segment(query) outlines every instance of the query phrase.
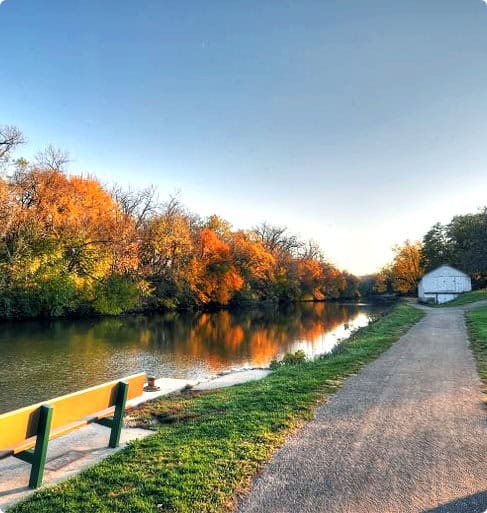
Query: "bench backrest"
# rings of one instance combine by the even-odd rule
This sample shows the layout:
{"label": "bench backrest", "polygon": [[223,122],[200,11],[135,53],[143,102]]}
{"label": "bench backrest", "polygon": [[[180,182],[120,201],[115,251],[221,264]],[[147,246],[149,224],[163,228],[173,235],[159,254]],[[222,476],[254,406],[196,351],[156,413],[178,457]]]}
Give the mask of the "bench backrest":
{"label": "bench backrest", "polygon": [[127,377],[70,394],[5,413],[0,415],[0,451],[10,448],[36,435],[38,424],[40,407],[45,403],[53,407],[53,413],[51,429],[59,428],[76,421],[90,416],[114,406],[119,382],[123,381],[129,384],[127,401],[142,395],[146,377],[145,372]]}

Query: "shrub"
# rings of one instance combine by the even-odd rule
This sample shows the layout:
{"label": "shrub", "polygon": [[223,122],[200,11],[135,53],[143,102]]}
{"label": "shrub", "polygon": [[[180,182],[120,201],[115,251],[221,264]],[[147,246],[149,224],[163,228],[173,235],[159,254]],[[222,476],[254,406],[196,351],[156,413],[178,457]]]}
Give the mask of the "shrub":
{"label": "shrub", "polygon": [[15,284],[2,290],[0,296],[0,318],[9,319],[15,319],[45,317],[43,318],[61,317],[74,309],[74,301],[76,290],[72,280],[68,275],[52,273],[45,273],[41,276],[35,276],[29,283],[27,287],[25,284]]}
{"label": "shrub", "polygon": [[66,275],[55,275],[38,282],[38,290],[41,315],[45,317],[59,317],[64,315],[72,308],[76,290],[72,279]]}
{"label": "shrub", "polygon": [[299,350],[294,353],[286,353],[283,358],[282,361],[283,365],[295,365],[303,363],[306,361],[306,355],[304,351],[303,350]]}
{"label": "shrub", "polygon": [[118,315],[139,305],[140,295],[137,285],[128,277],[112,274],[111,276],[95,284],[94,289],[94,293],[93,308],[99,313],[109,315]]}
{"label": "shrub", "polygon": [[270,369],[275,370],[281,366],[285,366],[298,365],[304,363],[307,359],[305,352],[303,350],[299,350],[294,353],[286,353],[283,358],[279,361],[275,360],[271,361],[270,366],[269,364]]}

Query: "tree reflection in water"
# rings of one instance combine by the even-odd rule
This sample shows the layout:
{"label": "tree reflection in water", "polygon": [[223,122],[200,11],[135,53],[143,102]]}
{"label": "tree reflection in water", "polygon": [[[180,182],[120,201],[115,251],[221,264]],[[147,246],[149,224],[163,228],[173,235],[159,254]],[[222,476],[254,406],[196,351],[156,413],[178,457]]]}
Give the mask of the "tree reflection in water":
{"label": "tree reflection in water", "polygon": [[201,378],[230,368],[250,366],[267,366],[271,360],[302,348],[310,357],[330,351],[339,338],[346,337],[350,330],[367,324],[370,314],[380,313],[385,308],[380,306],[347,304],[302,303],[293,305],[264,307],[207,313],[174,312],[150,316],[139,315],[130,317],[40,322],[3,323],[0,327],[0,354],[2,371],[0,375],[0,412],[143,370],[159,377],[182,377]]}

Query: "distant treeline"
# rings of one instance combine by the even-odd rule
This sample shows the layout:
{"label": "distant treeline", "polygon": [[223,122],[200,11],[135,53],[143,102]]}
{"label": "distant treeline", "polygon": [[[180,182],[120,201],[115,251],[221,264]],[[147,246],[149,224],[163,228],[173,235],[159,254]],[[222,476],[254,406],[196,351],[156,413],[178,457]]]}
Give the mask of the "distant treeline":
{"label": "distant treeline", "polygon": [[[403,294],[414,293],[423,274],[443,264],[449,264],[465,272],[471,276],[474,289],[487,288],[487,206],[474,213],[456,216],[447,224],[436,224],[426,233],[421,241],[414,242],[406,241],[401,245],[394,247],[395,256],[391,262],[383,268],[377,276],[368,278],[368,288],[377,293],[393,292]],[[367,293],[362,285],[362,292]]]}
{"label": "distant treeline", "polygon": [[96,313],[117,314],[136,309],[169,309],[226,305],[259,300],[287,301],[359,298],[359,281],[355,276],[339,270],[327,260],[315,242],[303,242],[283,228],[264,223],[250,230],[233,230],[229,223],[215,215],[205,219],[186,210],[176,198],[160,204],[154,188],[136,191],[104,186],[94,177],[66,174],[67,155],[50,147],[31,162],[13,157],[13,152],[23,141],[22,133],[14,127],[2,126],[0,134],[0,318],[53,317]]}

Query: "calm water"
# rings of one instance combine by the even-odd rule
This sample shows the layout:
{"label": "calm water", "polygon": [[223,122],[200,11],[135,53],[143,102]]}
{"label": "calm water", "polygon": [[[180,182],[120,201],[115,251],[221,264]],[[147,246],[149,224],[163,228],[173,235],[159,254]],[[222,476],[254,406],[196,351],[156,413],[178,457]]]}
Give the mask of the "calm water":
{"label": "calm water", "polygon": [[84,320],[63,320],[43,322],[0,323],[0,412],[5,411],[141,371],[160,377],[204,378],[225,370],[243,367],[266,367],[272,359],[302,348],[310,357],[329,352],[340,338],[346,337],[353,329],[366,325],[371,316],[383,312],[384,306],[345,304],[304,303],[290,306],[240,310],[236,312],[221,311],[213,313],[174,313],[152,316],[141,316]]}

